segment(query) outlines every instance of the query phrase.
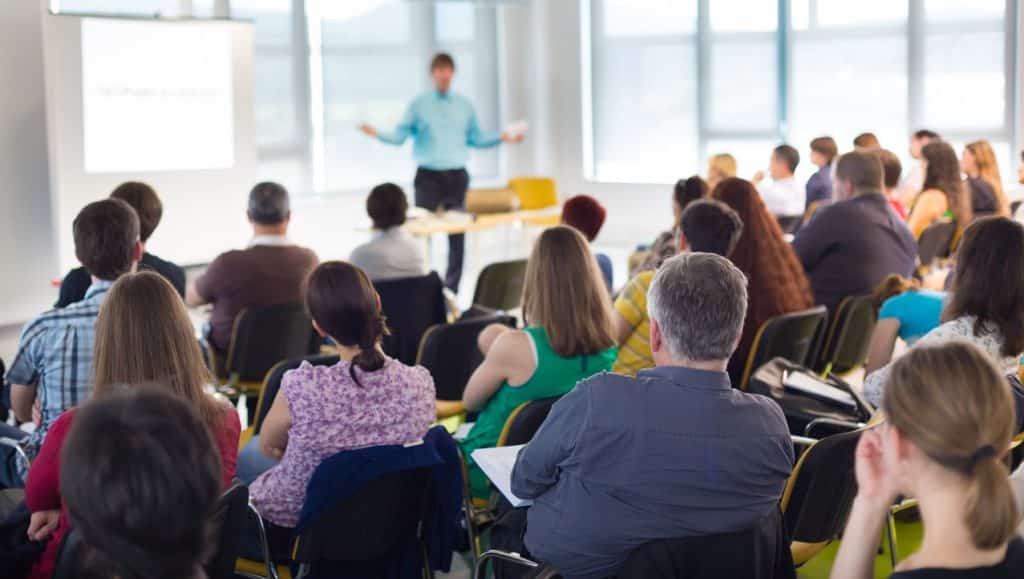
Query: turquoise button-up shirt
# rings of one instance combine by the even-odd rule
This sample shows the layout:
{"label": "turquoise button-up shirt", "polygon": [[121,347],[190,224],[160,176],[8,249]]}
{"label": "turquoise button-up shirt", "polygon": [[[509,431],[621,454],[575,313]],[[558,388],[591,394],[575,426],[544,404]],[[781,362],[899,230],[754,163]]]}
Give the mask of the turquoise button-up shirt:
{"label": "turquoise button-up shirt", "polygon": [[391,132],[378,132],[378,139],[383,142],[396,145],[402,144],[412,136],[414,157],[419,167],[438,171],[465,168],[469,155],[468,148],[491,148],[501,143],[500,133],[481,131],[473,105],[463,96],[449,91],[443,94],[435,89],[419,96],[410,104],[397,127]]}

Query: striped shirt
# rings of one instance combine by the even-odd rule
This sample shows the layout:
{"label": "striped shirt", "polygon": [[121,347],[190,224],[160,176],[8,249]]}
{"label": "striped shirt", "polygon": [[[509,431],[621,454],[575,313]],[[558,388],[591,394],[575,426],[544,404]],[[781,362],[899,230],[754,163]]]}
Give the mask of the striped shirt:
{"label": "striped shirt", "polygon": [[617,313],[632,329],[630,335],[621,345],[613,369],[615,373],[635,376],[640,370],[654,367],[649,339],[650,327],[647,306],[647,293],[654,275],[653,270],[640,273],[624,287],[614,306]]}
{"label": "striped shirt", "polygon": [[76,406],[88,398],[92,388],[92,362],[96,320],[103,300],[112,284],[108,281],[97,281],[90,286],[83,301],[71,305],[65,308],[47,311],[26,325],[21,335],[19,350],[6,376],[7,383],[35,387],[42,418],[41,423],[29,437],[25,445],[25,450],[30,459],[35,457],[50,426],[64,411]]}

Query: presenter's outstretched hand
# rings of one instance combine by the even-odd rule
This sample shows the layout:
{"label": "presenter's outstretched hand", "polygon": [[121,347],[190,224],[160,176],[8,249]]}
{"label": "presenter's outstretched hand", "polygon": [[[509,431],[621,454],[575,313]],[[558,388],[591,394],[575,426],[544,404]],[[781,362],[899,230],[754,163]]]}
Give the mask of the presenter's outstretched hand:
{"label": "presenter's outstretched hand", "polygon": [[359,130],[366,135],[372,137],[376,137],[378,133],[376,129],[371,125],[364,123],[359,125]]}
{"label": "presenter's outstretched hand", "polygon": [[503,132],[501,135],[501,141],[505,143],[512,144],[517,144],[523,141],[525,135],[521,133],[515,133]]}

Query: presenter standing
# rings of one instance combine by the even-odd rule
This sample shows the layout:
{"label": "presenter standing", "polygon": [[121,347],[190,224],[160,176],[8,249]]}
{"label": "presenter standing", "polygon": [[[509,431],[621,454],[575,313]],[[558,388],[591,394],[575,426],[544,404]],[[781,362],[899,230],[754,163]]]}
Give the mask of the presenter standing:
{"label": "presenter standing", "polygon": [[[492,148],[503,142],[516,144],[524,139],[522,134],[485,132],[479,127],[474,107],[467,98],[449,90],[455,71],[454,61],[449,54],[439,53],[433,57],[430,68],[434,89],[419,96],[411,102],[397,127],[391,132],[380,132],[371,125],[363,124],[359,127],[362,132],[387,144],[401,145],[411,136],[414,142],[413,151],[418,167],[414,183],[416,205],[431,211],[464,208],[469,176],[465,168],[469,154],[468,148]],[[451,234],[449,238],[449,254],[445,285],[457,293],[462,274],[465,242],[465,234]]]}

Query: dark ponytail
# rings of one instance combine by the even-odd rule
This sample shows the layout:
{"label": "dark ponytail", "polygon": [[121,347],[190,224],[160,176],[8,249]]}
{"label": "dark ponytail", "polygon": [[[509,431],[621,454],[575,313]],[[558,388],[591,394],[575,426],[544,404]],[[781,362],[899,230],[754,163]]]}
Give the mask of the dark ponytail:
{"label": "dark ponytail", "polygon": [[366,274],[361,269],[345,262],[333,261],[323,263],[312,272],[307,282],[306,303],[310,315],[320,328],[341,345],[349,347],[358,347],[360,351],[352,360],[349,371],[350,375],[357,385],[361,385],[356,373],[356,368],[363,372],[371,372],[381,369],[387,360],[380,348],[380,340],[389,333],[381,307],[380,298]]}

